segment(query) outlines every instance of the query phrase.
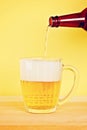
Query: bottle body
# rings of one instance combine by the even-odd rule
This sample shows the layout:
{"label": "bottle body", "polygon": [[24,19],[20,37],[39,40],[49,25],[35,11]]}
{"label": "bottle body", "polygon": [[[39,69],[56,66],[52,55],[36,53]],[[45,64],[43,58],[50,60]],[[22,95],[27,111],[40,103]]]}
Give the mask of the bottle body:
{"label": "bottle body", "polygon": [[57,16],[51,17],[49,19],[49,26],[52,27],[60,27],[58,26],[67,27],[80,27],[86,30],[87,30],[87,8],[82,11],[83,12],[71,14],[61,16]]}

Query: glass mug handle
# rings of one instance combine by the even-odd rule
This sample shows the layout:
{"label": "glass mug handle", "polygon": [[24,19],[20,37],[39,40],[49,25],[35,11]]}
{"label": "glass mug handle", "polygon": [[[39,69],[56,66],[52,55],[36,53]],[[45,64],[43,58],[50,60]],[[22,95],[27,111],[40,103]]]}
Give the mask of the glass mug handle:
{"label": "glass mug handle", "polygon": [[70,70],[72,73],[73,71],[74,79],[71,90],[70,90],[66,96],[60,99],[59,97],[59,100],[58,105],[62,105],[63,104],[69,100],[72,94],[78,83],[79,74],[76,68],[70,65],[63,65],[63,70]]}

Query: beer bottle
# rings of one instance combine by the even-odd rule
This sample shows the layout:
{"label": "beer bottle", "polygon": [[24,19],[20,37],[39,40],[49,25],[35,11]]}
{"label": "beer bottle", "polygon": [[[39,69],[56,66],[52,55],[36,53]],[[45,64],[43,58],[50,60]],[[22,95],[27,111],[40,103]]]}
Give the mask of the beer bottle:
{"label": "beer bottle", "polygon": [[84,29],[87,30],[87,8],[84,9],[84,10],[78,13],[69,14],[60,16],[51,16],[49,19],[49,26],[52,27],[61,27],[59,26],[66,27],[78,27],[79,29],[79,27]]}

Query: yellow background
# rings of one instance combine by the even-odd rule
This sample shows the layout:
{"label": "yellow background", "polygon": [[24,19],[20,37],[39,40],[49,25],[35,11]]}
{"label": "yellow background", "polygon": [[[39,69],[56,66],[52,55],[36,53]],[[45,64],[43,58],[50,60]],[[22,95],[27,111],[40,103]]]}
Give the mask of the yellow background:
{"label": "yellow background", "polygon": [[[85,0],[0,0],[0,95],[21,95],[21,91],[20,82],[19,59],[23,57],[42,57],[44,53],[44,44],[46,32],[46,29],[48,24],[48,20],[50,16],[61,15],[78,12],[82,11],[83,9],[87,7],[87,1]],[[76,90],[76,91],[73,96],[87,96],[87,32],[82,29],[74,28],[63,28],[59,27],[61,28],[49,28],[48,37],[48,44],[47,57],[57,58],[61,58],[63,63],[66,64],[70,64],[74,66],[78,69],[80,77],[79,81],[79,85]],[[69,75],[66,80],[63,81],[62,94],[63,95],[68,91],[72,81],[72,77],[71,75],[71,81],[69,77],[69,81],[68,79]]]}

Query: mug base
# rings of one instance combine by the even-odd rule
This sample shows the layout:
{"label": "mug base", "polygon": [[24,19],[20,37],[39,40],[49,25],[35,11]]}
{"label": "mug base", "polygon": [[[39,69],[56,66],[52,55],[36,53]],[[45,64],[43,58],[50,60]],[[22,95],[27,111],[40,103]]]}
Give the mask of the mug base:
{"label": "mug base", "polygon": [[53,107],[55,108],[41,110],[36,109],[26,108],[28,112],[33,113],[43,113],[43,114],[47,113],[51,113],[56,111],[56,107]]}

